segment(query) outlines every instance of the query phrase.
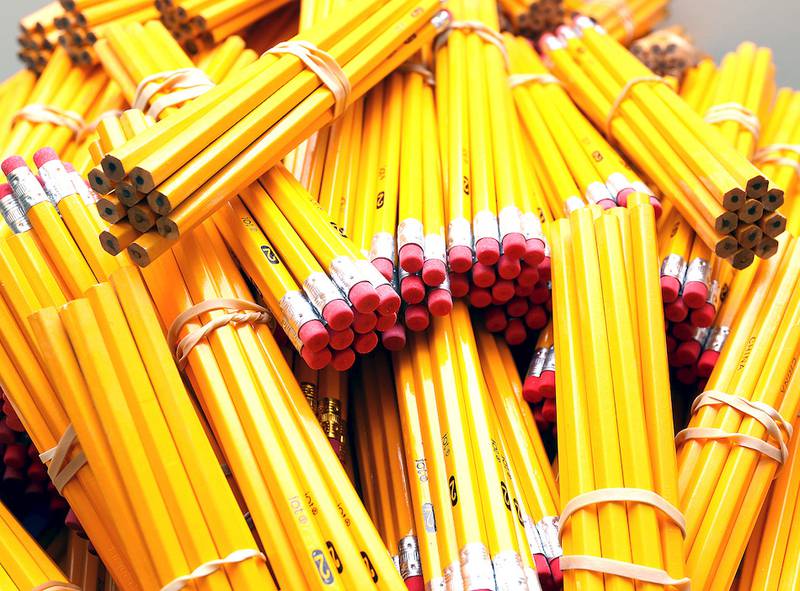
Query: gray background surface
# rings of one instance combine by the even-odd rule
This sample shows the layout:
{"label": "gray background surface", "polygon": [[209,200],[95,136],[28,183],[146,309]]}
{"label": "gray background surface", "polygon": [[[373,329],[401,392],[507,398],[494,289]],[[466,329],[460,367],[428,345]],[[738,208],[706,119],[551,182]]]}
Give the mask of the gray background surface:
{"label": "gray background surface", "polygon": [[[703,49],[717,59],[726,52],[734,49],[740,41],[749,40],[774,49],[779,84],[800,88],[800,0],[673,0],[670,22],[684,25]],[[0,78],[5,78],[19,67],[16,55],[17,22],[20,17],[47,3],[46,0],[0,0]]]}

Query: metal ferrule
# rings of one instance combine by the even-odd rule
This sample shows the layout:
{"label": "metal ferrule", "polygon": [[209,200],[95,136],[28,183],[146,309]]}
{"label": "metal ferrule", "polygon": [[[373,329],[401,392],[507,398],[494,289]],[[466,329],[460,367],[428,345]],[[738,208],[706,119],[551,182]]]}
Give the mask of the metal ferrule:
{"label": "metal ferrule", "polygon": [[536,214],[529,212],[522,214],[520,219],[522,232],[526,239],[541,239],[544,243],[545,239],[542,229],[542,225],[540,220]]}
{"label": "metal ferrule", "polygon": [[366,280],[353,259],[346,256],[342,256],[334,259],[331,263],[329,271],[329,275],[334,282],[344,294],[348,294],[354,285]]}
{"label": "metal ferrule", "polygon": [[708,350],[721,353],[725,343],[732,330],[726,326],[720,326],[712,328],[711,330],[705,344],[704,350]]}
{"label": "metal ferrule", "polygon": [[633,184],[624,174],[617,172],[610,174],[605,184],[609,192],[616,197],[620,193],[625,190],[633,189]]}
{"label": "metal ferrule", "polygon": [[448,589],[445,578],[443,577],[436,577],[427,582],[425,588],[429,591],[447,591]]}
{"label": "metal ferrule", "polygon": [[696,258],[690,262],[687,268],[684,283],[699,282],[709,286],[711,267],[708,260]]}
{"label": "metal ferrule", "polygon": [[534,524],[528,519],[525,524],[526,537],[528,541],[529,548],[532,555],[539,555],[546,556],[544,545],[541,536],[541,534],[535,524]]}
{"label": "metal ferrule", "polygon": [[424,239],[424,227],[420,220],[412,218],[403,219],[398,225],[397,232],[397,245],[398,251],[408,244],[415,244],[422,247]]}
{"label": "metal ferrule", "polygon": [[494,571],[491,559],[488,550],[484,544],[477,542],[463,547],[460,553],[462,578],[465,589],[495,589]]}
{"label": "metal ferrule", "polygon": [[311,305],[302,293],[298,291],[289,291],[281,299],[279,303],[281,311],[281,325],[289,338],[298,351],[301,350],[303,345],[299,338],[299,329],[307,322],[318,318]]}
{"label": "metal ferrule", "polygon": [[697,327],[694,332],[691,338],[702,346],[707,342],[711,329],[707,327],[703,328]]}
{"label": "metal ferrule", "polygon": [[401,267],[397,266],[396,272],[400,283],[401,285],[404,280],[404,279],[408,277],[412,274],[405,270]]}
{"label": "metal ferrule", "polygon": [[444,237],[438,233],[432,233],[425,236],[424,241],[424,254],[425,260],[439,260],[446,263],[446,243]]}
{"label": "metal ferrule", "polygon": [[527,579],[520,555],[516,552],[512,551],[499,552],[494,556],[493,561],[497,591],[528,591]]}
{"label": "metal ferrule", "polygon": [[317,411],[317,418],[322,428],[328,439],[340,440],[343,430],[340,401],[336,399],[327,397],[321,397],[318,402]]}
{"label": "metal ferrule", "polygon": [[369,281],[372,286],[376,288],[382,285],[391,285],[390,283],[370,261],[363,259],[356,259],[355,264],[359,271],[365,279]]}
{"label": "metal ferrule", "polygon": [[563,551],[559,537],[559,524],[558,517],[554,516],[545,516],[535,526],[541,538],[545,556],[550,561],[563,555]]}
{"label": "metal ferrule", "polygon": [[445,587],[446,591],[463,591],[464,587],[463,580],[461,574],[461,565],[457,561],[444,568],[444,573]]}
{"label": "metal ferrule", "polygon": [[669,254],[664,259],[661,266],[660,276],[665,277],[663,276],[673,277],[682,283],[683,283],[687,270],[687,266],[685,260],[680,255],[674,254]]}
{"label": "metal ferrule", "polygon": [[339,289],[327,275],[323,272],[314,272],[303,282],[302,287],[309,301],[320,315],[326,306],[331,302],[335,300],[344,299],[344,296]]}
{"label": "metal ferrule", "polygon": [[300,385],[301,390],[305,397],[314,415],[317,416],[318,410],[318,389],[316,384],[305,382],[301,382]]}
{"label": "metal ferrule", "polygon": [[547,359],[548,351],[548,347],[543,347],[535,350],[534,354],[530,362],[526,373],[526,377],[540,377],[543,370]]}
{"label": "metal ferrule", "polygon": [[586,190],[585,197],[588,204],[597,204],[604,200],[611,200],[616,202],[616,194],[612,194],[608,189],[604,183],[598,181],[596,182],[590,183]]}
{"label": "metal ferrule", "polygon": [[14,195],[18,200],[23,209],[26,214],[30,208],[40,203],[50,201],[49,197],[32,171],[26,167],[19,167],[7,175],[7,179],[12,189]]}
{"label": "metal ferrule", "polygon": [[655,194],[653,190],[641,181],[636,181],[632,184],[633,190],[637,192],[651,197],[655,197]]}
{"label": "metal ferrule", "polygon": [[71,195],[76,194],[75,188],[69,174],[63,164],[60,160],[50,160],[42,165],[38,170],[43,181],[45,190],[51,201],[57,205],[64,198]]}
{"label": "metal ferrule", "polygon": [[14,234],[19,234],[31,230],[31,226],[26,216],[22,206],[13,193],[0,199],[0,213],[7,224]]}
{"label": "metal ferrule", "polygon": [[422,568],[419,547],[416,536],[410,535],[401,539],[398,545],[399,564],[401,577],[405,580],[411,577],[422,575]]}
{"label": "metal ferrule", "polygon": [[476,214],[473,219],[473,235],[475,243],[484,238],[492,238],[499,241],[499,228],[497,216],[492,212],[487,209]]}
{"label": "metal ferrule", "polygon": [[721,287],[719,282],[715,279],[713,279],[710,284],[708,292],[708,296],[706,302],[712,305],[716,309],[718,308],[720,301]]}
{"label": "metal ferrule", "polygon": [[556,371],[556,357],[554,345],[548,349],[543,371]]}
{"label": "metal ferrule", "polygon": [[459,218],[451,221],[448,225],[447,236],[447,250],[456,246],[465,246],[471,249],[473,248],[473,242],[472,229],[469,221],[464,218]]}
{"label": "metal ferrule", "polygon": [[574,211],[578,210],[586,206],[584,202],[580,197],[575,196],[571,196],[566,199],[564,203],[564,211],[567,216]]}
{"label": "metal ferrule", "polygon": [[508,206],[501,210],[498,215],[499,234],[501,238],[509,234],[517,233],[522,234],[521,214],[520,210],[515,206]]}
{"label": "metal ferrule", "polygon": [[372,260],[383,258],[393,261],[395,260],[395,241],[393,233],[383,232],[378,232],[373,237],[370,246],[369,259]]}
{"label": "metal ferrule", "polygon": [[81,196],[85,204],[93,207],[99,199],[98,195],[83,179],[77,171],[69,173],[75,192]]}

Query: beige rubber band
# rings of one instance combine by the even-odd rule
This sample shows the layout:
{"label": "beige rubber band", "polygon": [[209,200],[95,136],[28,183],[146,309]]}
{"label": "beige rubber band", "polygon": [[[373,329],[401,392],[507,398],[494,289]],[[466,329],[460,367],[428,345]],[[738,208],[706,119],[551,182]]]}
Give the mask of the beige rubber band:
{"label": "beige rubber band", "polygon": [[742,104],[734,102],[725,103],[716,105],[709,108],[704,118],[707,123],[712,124],[722,123],[732,121],[749,131],[758,140],[761,130],[761,124],[757,115]]}
{"label": "beige rubber band", "polygon": [[200,96],[215,86],[215,85],[202,70],[195,68],[185,68],[161,72],[145,77],[137,86],[132,104],[133,109],[145,110],[152,99],[159,93],[167,94],[155,101],[145,113],[151,116],[156,120],[164,109],[178,105]]}
{"label": "beige rubber band", "polygon": [[753,418],[764,426],[769,437],[778,442],[779,446],[774,446],[759,438],[736,432],[732,433],[717,428],[705,427],[691,427],[683,430],[677,434],[675,441],[678,447],[688,440],[697,439],[706,439],[729,440],[739,445],[756,451],[771,458],[780,464],[784,464],[788,458],[788,449],[786,441],[791,438],[793,431],[792,425],[785,420],[778,411],[766,404],[756,401],[750,401],[738,396],[728,394],[714,390],[710,390],[697,397],[692,406],[691,413],[695,413],[704,406],[716,406],[725,405],[730,406],[744,415]]}
{"label": "beige rubber band", "polygon": [[670,88],[669,84],[664,78],[654,75],[652,76],[636,77],[627,82],[613,103],[605,122],[605,132],[608,139],[613,143],[614,141],[612,130],[612,124],[618,113],[619,109],[630,93],[637,85],[645,83],[652,84],[663,84]]}
{"label": "beige rubber band", "polygon": [[512,88],[529,83],[533,83],[545,85],[554,84],[564,87],[563,83],[557,78],[550,74],[526,74],[522,73],[520,74],[513,74],[509,76],[509,86]]}
{"label": "beige rubber band", "polygon": [[559,540],[562,534],[564,525],[575,512],[593,505],[614,502],[635,502],[649,505],[660,511],[678,526],[685,537],[686,525],[685,519],[681,511],[655,492],[646,489],[628,488],[606,488],[592,491],[574,497],[565,505],[559,517]]}
{"label": "beige rubber band", "polygon": [[506,66],[506,70],[510,72],[510,58],[502,35],[498,32],[479,21],[452,21],[447,28],[438,35],[434,42],[434,52],[438,51],[440,48],[446,44],[452,30],[460,30],[466,32],[473,32],[483,40],[496,46],[500,51]]}
{"label": "beige rubber band", "polygon": [[423,64],[418,62],[406,62],[400,66],[399,70],[405,72],[410,72],[420,74],[423,78],[424,82],[430,86],[435,86],[435,78],[433,72]]}
{"label": "beige rubber band", "polygon": [[781,152],[789,152],[800,157],[800,144],[794,144],[778,143],[765,146],[757,150],[753,159],[756,164],[774,164],[778,166],[785,166],[793,168],[800,177],[800,161],[780,155]]}
{"label": "beige rubber band", "polygon": [[207,577],[216,572],[225,566],[239,563],[251,559],[258,559],[266,562],[266,558],[264,554],[257,550],[251,549],[245,549],[233,552],[225,558],[210,561],[198,567],[192,573],[177,578],[163,587],[160,591],[180,591],[193,581]]}
{"label": "beige rubber band", "polygon": [[334,97],[334,118],[338,118],[344,111],[348,105],[352,88],[349,79],[337,61],[328,53],[320,49],[310,42],[304,41],[287,41],[278,44],[265,53],[278,54],[290,54],[301,60],[321,81],[332,93]]}
{"label": "beige rubber band", "polygon": [[[188,362],[189,355],[194,347],[216,329],[229,324],[245,324],[268,323],[271,316],[268,310],[252,302],[234,298],[220,298],[207,300],[190,308],[176,317],[169,329],[167,336],[167,341],[174,350],[174,357],[179,368],[183,369]],[[235,310],[235,312],[227,313],[212,320],[178,340],[178,336],[186,323],[203,314],[214,310]]]}
{"label": "beige rubber band", "polygon": [[40,454],[39,457],[43,463],[49,463],[47,470],[49,476],[59,494],[61,494],[64,488],[72,479],[83,466],[87,464],[87,459],[85,455],[82,451],[76,454],[70,462],[66,462],[69,452],[77,442],[77,435],[72,425],[69,425],[55,447]]}
{"label": "beige rubber band", "polygon": [[611,575],[648,583],[665,586],[673,586],[682,591],[691,591],[690,578],[674,579],[665,571],[661,569],[605,558],[583,555],[565,555],[560,558],[560,570],[582,570]]}
{"label": "beige rubber band", "polygon": [[77,137],[87,125],[81,115],[73,111],[65,110],[52,106],[37,104],[31,104],[26,106],[14,115],[12,122],[22,119],[23,120],[36,123],[48,123],[62,127],[68,127]]}
{"label": "beige rubber band", "polygon": [[81,591],[81,588],[79,586],[69,583],[58,581],[48,581],[31,589],[30,591]]}

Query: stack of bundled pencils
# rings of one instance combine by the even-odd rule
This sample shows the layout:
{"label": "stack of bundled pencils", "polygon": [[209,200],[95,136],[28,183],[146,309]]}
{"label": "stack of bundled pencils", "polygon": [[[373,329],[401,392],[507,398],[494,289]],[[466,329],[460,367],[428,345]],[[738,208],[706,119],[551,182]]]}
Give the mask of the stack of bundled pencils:
{"label": "stack of bundled pencils", "polygon": [[605,29],[615,39],[623,44],[628,45],[648,33],[662,20],[666,17],[669,0],[565,0],[565,6],[568,11],[588,16]]}

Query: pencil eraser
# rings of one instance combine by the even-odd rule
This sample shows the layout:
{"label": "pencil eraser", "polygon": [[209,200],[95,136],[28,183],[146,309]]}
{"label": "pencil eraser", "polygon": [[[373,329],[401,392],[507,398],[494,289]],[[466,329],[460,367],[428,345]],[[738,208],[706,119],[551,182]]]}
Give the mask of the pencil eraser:
{"label": "pencil eraser", "polygon": [[535,286],[539,279],[539,273],[536,266],[525,263],[522,267],[519,274],[516,279],[519,284],[532,287]]}
{"label": "pencil eraser", "polygon": [[535,420],[540,430],[547,427],[547,423],[544,419],[542,415],[542,405],[540,404],[532,407],[532,412]]}
{"label": "pencil eraser", "polygon": [[476,262],[472,268],[472,280],[475,285],[482,288],[488,288],[492,286],[497,278],[494,269],[492,267],[480,262]]}
{"label": "pencil eraser", "polygon": [[674,354],[673,358],[678,366],[687,366],[695,364],[699,357],[702,349],[700,343],[694,340],[686,341],[679,344]]}
{"label": "pencil eraser", "polygon": [[554,399],[555,398],[551,397],[544,400],[542,407],[542,415],[546,422],[552,423],[556,421],[556,404]]}
{"label": "pencil eraser", "polygon": [[400,250],[398,254],[400,267],[408,273],[417,273],[421,271],[424,263],[424,255],[423,250],[418,244],[405,244]]}
{"label": "pencil eraser", "polygon": [[401,287],[402,300],[410,304],[418,304],[423,301],[425,294],[425,286],[421,278],[416,275],[410,275],[402,279],[400,287]]}
{"label": "pencil eraser", "polygon": [[499,306],[492,306],[485,312],[485,327],[490,332],[496,333],[504,331],[508,325],[508,319],[503,308]]}
{"label": "pencil eraser", "polygon": [[63,162],[66,171],[70,173],[72,173],[77,172],[72,163],[68,162]]}
{"label": "pencil eraser", "polygon": [[697,364],[697,372],[698,376],[705,378],[709,377],[712,373],[717,362],[720,356],[719,352],[712,350],[706,350],[701,355]]}
{"label": "pencil eraser", "polygon": [[426,285],[433,287],[439,286],[445,281],[447,269],[443,261],[436,259],[429,259],[424,262],[422,269],[422,278]]}
{"label": "pencil eraser", "polygon": [[492,293],[493,299],[495,299],[501,303],[505,303],[511,300],[514,296],[514,282],[507,280],[498,280],[492,287]]}
{"label": "pencil eraser", "polygon": [[548,298],[548,300],[544,303],[544,307],[547,312],[551,314],[552,314],[553,306],[552,298]]}
{"label": "pencil eraser", "polygon": [[381,336],[382,343],[385,348],[390,351],[398,351],[404,349],[406,342],[406,331],[404,325],[398,321],[394,326],[383,332]]}
{"label": "pencil eraser", "polygon": [[303,345],[313,351],[319,351],[325,348],[329,342],[329,335],[324,325],[318,320],[310,320],[301,326],[298,332],[298,336]]}
{"label": "pencil eraser", "polygon": [[356,357],[355,352],[351,349],[346,349],[341,351],[336,351],[333,355],[331,363],[334,369],[341,372],[349,370],[354,365]]}
{"label": "pencil eraser", "polygon": [[341,331],[349,327],[353,323],[354,313],[348,303],[342,299],[333,300],[326,304],[322,311],[322,316],[331,328],[335,331]]}
{"label": "pencil eraser", "polygon": [[522,344],[527,339],[527,330],[523,322],[519,319],[513,318],[515,319],[510,319],[504,333],[505,339],[508,344],[513,346]]}
{"label": "pencil eraser", "polygon": [[364,334],[374,330],[377,324],[377,316],[374,312],[364,313],[356,312],[354,316],[354,320],[352,325],[353,329],[356,334]]}
{"label": "pencil eraser", "polygon": [[485,265],[494,265],[498,260],[500,256],[500,245],[498,239],[487,237],[478,240],[475,245],[475,251],[477,260]]}
{"label": "pencil eraser", "polygon": [[28,464],[27,450],[26,446],[21,444],[12,444],[7,446],[3,455],[3,462],[5,466],[21,470]]}
{"label": "pencil eraser", "polygon": [[546,257],[538,264],[538,269],[541,281],[549,281],[551,278],[551,261],[550,257]]}
{"label": "pencil eraser", "polygon": [[506,304],[506,311],[509,316],[519,318],[524,316],[527,312],[529,308],[529,302],[526,298],[517,296],[516,295]]}
{"label": "pencil eraser", "polygon": [[513,258],[506,254],[502,254],[497,265],[497,272],[502,279],[512,280],[516,278],[520,275],[521,269],[520,259]]}
{"label": "pencil eraser", "polygon": [[11,194],[12,194],[12,189],[9,183],[3,183],[1,184],[0,185],[0,198],[5,197]]}
{"label": "pencil eraser", "polygon": [[669,276],[661,276],[660,281],[663,303],[668,304],[674,302],[677,298],[680,292],[680,282],[677,278]]}
{"label": "pencil eraser", "polygon": [[350,290],[348,296],[355,310],[363,313],[372,312],[377,308],[380,302],[380,298],[374,287],[368,281],[362,281],[353,286]]}
{"label": "pencil eraser", "polygon": [[550,291],[547,285],[540,282],[535,287],[533,291],[530,296],[531,302],[538,305],[544,304],[550,297]]}
{"label": "pencil eraser", "polygon": [[542,397],[539,388],[539,376],[526,376],[523,386],[522,394],[525,401],[529,403],[537,403],[541,401]]}
{"label": "pencil eraser", "polygon": [[533,554],[534,563],[535,567],[540,579],[546,580],[551,578],[551,573],[549,564],[545,556],[541,554]]}
{"label": "pencil eraser", "polygon": [[376,290],[380,299],[378,310],[381,314],[386,315],[396,314],[399,310],[402,302],[400,296],[391,285],[387,284],[377,286]]}
{"label": "pencil eraser", "polygon": [[316,352],[311,351],[308,347],[302,347],[301,356],[310,368],[314,370],[320,370],[327,366],[332,361],[332,354],[330,349],[326,348]]}
{"label": "pencil eraser", "polygon": [[392,261],[386,258],[377,258],[372,260],[372,263],[384,277],[386,279],[390,282],[393,278],[394,270],[394,265]]}
{"label": "pencil eraser", "polygon": [[560,565],[560,557],[555,557],[550,563],[550,568],[552,576],[553,581],[556,587],[560,589],[562,585],[563,581],[563,574]]}
{"label": "pencil eraser", "polygon": [[38,168],[50,161],[59,159],[57,154],[51,147],[45,147],[40,149],[34,154],[33,159],[36,166]]}
{"label": "pencil eraser", "polygon": [[450,285],[451,293],[454,298],[458,298],[465,297],[469,292],[470,287],[468,274],[464,273],[450,273]]}
{"label": "pencil eraser", "polygon": [[703,329],[711,326],[716,315],[716,310],[714,306],[708,302],[704,302],[700,308],[693,310],[690,317],[692,324]]}
{"label": "pencil eraser", "polygon": [[526,254],[526,242],[525,237],[520,233],[516,232],[505,235],[502,240],[502,249],[503,254],[511,258],[519,260]]}
{"label": "pencil eraser", "polygon": [[469,293],[469,300],[471,305],[476,308],[484,308],[490,305],[492,301],[491,293],[488,289],[475,286],[473,286]]}
{"label": "pencil eraser", "polygon": [[466,273],[472,267],[473,259],[473,252],[469,247],[461,245],[463,246],[455,246],[449,249],[447,255],[450,268],[453,272],[460,273]]}
{"label": "pencil eraser", "polygon": [[377,321],[375,329],[380,332],[384,332],[389,329],[397,323],[398,314],[396,312],[391,314],[385,315],[379,315]]}
{"label": "pencil eraser", "polygon": [[665,306],[665,316],[670,322],[677,323],[682,322],[688,315],[688,308],[683,298],[679,297],[673,302]]}
{"label": "pencil eraser", "polygon": [[534,287],[533,285],[523,285],[518,282],[515,285],[515,296],[523,297],[528,298],[533,293]]}
{"label": "pencil eraser", "polygon": [[551,399],[555,397],[555,372],[551,370],[544,370],[540,377],[540,392],[544,398]]}
{"label": "pencil eraser", "polygon": [[687,307],[693,309],[700,308],[706,300],[708,296],[708,288],[704,283],[696,281],[692,281],[685,284],[683,290],[683,299]]}
{"label": "pencil eraser", "polygon": [[17,169],[21,167],[27,167],[25,160],[21,157],[16,155],[15,156],[11,156],[5,159],[0,166],[2,169],[3,173],[7,176]]}
{"label": "pencil eraser", "polygon": [[685,385],[690,385],[694,384],[697,380],[697,374],[695,366],[680,367],[675,373],[676,379],[681,383]]}
{"label": "pencil eraser", "polygon": [[654,210],[655,219],[658,220],[661,216],[663,212],[663,207],[659,199],[653,196],[651,196],[649,200],[651,205],[653,206]]}
{"label": "pencil eraser", "polygon": [[673,337],[678,341],[675,348],[682,342],[690,340],[695,332],[695,328],[689,321],[684,321],[673,325],[671,332]]}
{"label": "pencil eraser", "polygon": [[406,326],[408,329],[414,332],[420,332],[426,330],[430,323],[430,316],[427,307],[420,304],[411,305],[406,308],[404,318]]}
{"label": "pencil eraser", "polygon": [[678,343],[675,337],[670,335],[666,335],[666,349],[668,353],[674,352],[677,347]]}
{"label": "pencil eraser", "polygon": [[453,303],[451,293],[445,289],[438,288],[430,291],[428,295],[427,303],[429,312],[434,316],[438,316],[439,317],[448,315],[452,311]]}
{"label": "pencil eraser", "polygon": [[617,207],[617,203],[613,199],[608,198],[599,200],[597,203],[603,210],[613,209],[611,208]]}
{"label": "pencil eraser", "polygon": [[524,256],[524,260],[526,263],[535,267],[545,258],[545,244],[541,239],[535,238],[531,238],[526,241],[526,252]]}
{"label": "pencil eraser", "polygon": [[377,347],[379,340],[376,332],[373,331],[368,333],[357,335],[355,339],[353,347],[358,354],[366,355]]}
{"label": "pencil eraser", "polygon": [[329,328],[328,333],[329,331],[330,346],[334,351],[338,351],[346,349],[352,344],[355,337],[354,331],[350,328],[338,331],[332,330]]}
{"label": "pencil eraser", "polygon": [[404,582],[408,590],[409,591],[424,591],[424,581],[423,576],[419,575],[414,575],[416,576],[411,576],[405,579]]}
{"label": "pencil eraser", "polygon": [[628,202],[628,196],[635,192],[632,188],[628,187],[618,192],[616,199],[617,205],[620,207],[627,208]]}
{"label": "pencil eraser", "polygon": [[540,305],[534,305],[529,308],[524,318],[526,326],[532,330],[538,330],[547,325],[547,315],[545,309]]}

